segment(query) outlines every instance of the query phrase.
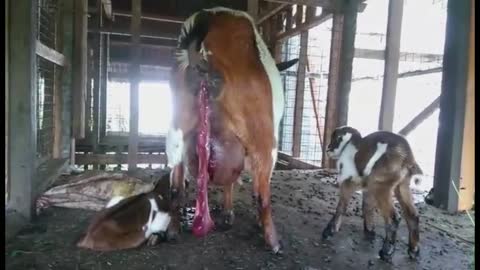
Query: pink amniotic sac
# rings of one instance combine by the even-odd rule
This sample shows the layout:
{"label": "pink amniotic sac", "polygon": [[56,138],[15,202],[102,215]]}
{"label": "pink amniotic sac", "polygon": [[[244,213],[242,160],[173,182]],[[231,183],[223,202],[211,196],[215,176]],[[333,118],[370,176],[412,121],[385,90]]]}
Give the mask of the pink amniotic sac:
{"label": "pink amniotic sac", "polygon": [[210,147],[209,142],[210,128],[208,116],[209,111],[207,87],[204,81],[202,81],[201,88],[198,96],[199,118],[200,122],[198,134],[198,138],[196,148],[199,161],[197,183],[197,195],[195,213],[192,230],[194,235],[198,237],[204,236],[214,228],[214,223],[210,215],[208,204],[208,185],[209,175],[208,168],[210,157]]}

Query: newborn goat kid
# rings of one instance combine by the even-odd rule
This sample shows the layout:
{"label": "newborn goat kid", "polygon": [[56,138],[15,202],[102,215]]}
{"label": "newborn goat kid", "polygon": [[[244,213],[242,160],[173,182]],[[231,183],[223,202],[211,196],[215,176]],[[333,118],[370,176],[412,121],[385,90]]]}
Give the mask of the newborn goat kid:
{"label": "newborn goat kid", "polygon": [[108,251],[132,248],[138,247],[148,239],[150,244],[154,244],[157,238],[156,233],[165,232],[170,222],[171,218],[169,214],[169,201],[170,185],[169,174],[166,175],[160,179],[152,191],[127,198],[115,197],[111,199],[104,210],[96,215],[87,230],[87,233],[78,241],[77,246],[98,251]]}
{"label": "newborn goat kid", "polygon": [[409,232],[409,245],[408,254],[413,259],[419,255],[419,217],[413,202],[409,186],[412,178],[418,179],[422,172],[415,160],[407,140],[402,136],[389,132],[381,131],[373,133],[363,138],[356,129],[349,127],[339,127],[331,134],[331,140],[326,153],[333,159],[337,159],[338,179],[340,187],[340,198],[334,215],[323,232],[323,239],[330,237],[340,229],[342,216],[345,212],[352,194],[356,191],[363,189],[363,201],[362,205],[364,218],[364,232],[368,239],[373,240],[375,236],[373,220],[375,202],[384,218],[386,234],[382,248],[379,253],[382,260],[390,261],[395,250],[396,232],[400,221],[392,202],[392,190],[401,205],[403,215],[406,220]]}

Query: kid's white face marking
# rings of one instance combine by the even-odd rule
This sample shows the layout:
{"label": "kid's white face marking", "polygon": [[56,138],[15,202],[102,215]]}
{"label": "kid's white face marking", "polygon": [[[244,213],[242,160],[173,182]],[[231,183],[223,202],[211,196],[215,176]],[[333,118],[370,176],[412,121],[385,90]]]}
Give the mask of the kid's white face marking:
{"label": "kid's white face marking", "polygon": [[346,144],[349,143],[352,136],[352,134],[351,133],[347,133],[343,135],[342,135],[340,144],[334,149],[330,151],[327,151],[328,156],[333,159],[339,159]]}
{"label": "kid's white face marking", "polygon": [[144,232],[145,234],[145,238],[151,237],[150,236],[154,233],[156,233],[166,231],[171,220],[170,214],[162,211],[159,211],[158,206],[156,202],[152,197],[149,201],[151,208],[150,206],[150,211],[149,218],[147,222],[143,227]]}

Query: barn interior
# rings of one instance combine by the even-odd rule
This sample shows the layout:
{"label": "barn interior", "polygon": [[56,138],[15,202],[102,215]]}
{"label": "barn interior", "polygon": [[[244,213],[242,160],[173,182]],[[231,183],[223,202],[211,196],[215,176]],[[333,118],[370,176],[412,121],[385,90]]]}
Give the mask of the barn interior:
{"label": "barn interior", "polygon": [[[18,1],[6,0],[5,5],[5,198],[6,269],[381,269],[474,269],[475,122],[475,12],[473,0],[162,0],[42,0]],[[272,178],[273,217],[285,248],[282,255],[273,255],[265,248],[261,232],[255,226],[256,209],[251,204],[252,185],[250,175],[242,175],[242,185],[235,187],[236,224],[228,231],[217,230],[203,239],[197,239],[186,231],[178,242],[163,242],[155,246],[115,252],[94,252],[77,248],[74,243],[87,226],[95,211],[87,208],[105,201],[85,202],[85,197],[47,196],[52,188],[82,180],[131,181],[148,185],[166,172],[165,140],[171,118],[170,72],[174,64],[177,39],[184,21],[196,11],[221,6],[248,12],[255,22],[274,59],[279,62],[298,58],[298,63],[281,73],[285,96],[285,113],[280,126],[278,158]],[[379,260],[377,255],[383,238],[383,220],[376,214],[377,237],[373,243],[364,242],[360,192],[350,202],[341,231],[332,240],[322,241],[321,233],[334,211],[338,200],[335,163],[325,154],[334,128],[345,125],[354,126],[364,135],[380,129],[405,135],[425,175],[422,185],[411,185],[420,215],[421,256],[418,261],[410,261],[406,252],[409,233],[404,220],[400,224],[396,254],[391,264]],[[212,186],[210,203],[214,218],[221,207],[221,189]],[[195,185],[189,185],[189,198],[194,205]],[[110,182],[99,188],[111,188]]]}

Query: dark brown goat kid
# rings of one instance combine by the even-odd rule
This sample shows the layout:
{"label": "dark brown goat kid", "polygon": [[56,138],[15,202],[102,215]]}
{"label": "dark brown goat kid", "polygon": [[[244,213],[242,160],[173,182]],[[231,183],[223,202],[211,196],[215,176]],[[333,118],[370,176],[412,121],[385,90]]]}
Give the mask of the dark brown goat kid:
{"label": "dark brown goat kid", "polygon": [[375,203],[385,221],[385,229],[386,233],[382,248],[379,252],[380,257],[386,261],[390,261],[395,251],[396,234],[400,220],[393,204],[392,191],[399,202],[409,230],[409,242],[408,255],[413,259],[419,256],[419,217],[413,201],[410,189],[410,179],[419,180],[423,172],[416,162],[408,142],[404,137],[390,132],[380,131],[372,133],[362,138],[359,132],[351,127],[339,127],[331,134],[331,141],[326,152],[331,158],[336,160],[339,173],[338,180],[340,187],[340,196],[336,211],[322,234],[324,239],[328,238],[340,229],[342,216],[345,212],[352,194],[356,191],[363,190],[363,200],[362,204],[364,219],[364,233],[369,240],[373,240],[375,236],[373,220],[374,209]]}
{"label": "dark brown goat kid", "polygon": [[115,197],[108,203],[105,209],[96,215],[89,226],[85,235],[81,237],[77,244],[78,247],[100,251],[108,251],[133,248],[137,247],[147,241],[151,245],[155,243],[158,238],[158,234],[166,231],[171,219],[169,214],[170,204],[170,183],[169,174],[165,174],[157,183],[152,191],[123,199],[124,198]]}

